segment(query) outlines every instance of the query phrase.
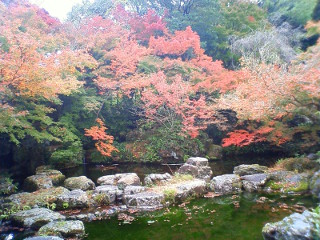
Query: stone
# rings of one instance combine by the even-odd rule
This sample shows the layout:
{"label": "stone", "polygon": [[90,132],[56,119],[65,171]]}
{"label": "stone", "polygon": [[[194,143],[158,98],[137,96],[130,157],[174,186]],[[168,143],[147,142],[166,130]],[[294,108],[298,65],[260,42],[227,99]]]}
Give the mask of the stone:
{"label": "stone", "polygon": [[83,208],[87,208],[89,205],[89,200],[87,195],[86,192],[83,191],[78,189],[79,190],[75,190],[67,192],[57,197],[56,206],[57,204],[57,209],[64,209]]}
{"label": "stone", "polygon": [[124,202],[127,206],[129,208],[134,208],[136,209],[145,211],[150,210],[154,210],[162,208],[163,206],[162,202],[164,201],[164,195],[159,193],[151,192],[143,192],[139,193],[130,195],[126,195],[124,198]]}
{"label": "stone", "polygon": [[275,223],[268,223],[263,227],[262,232],[263,236],[265,240],[311,240],[315,239],[312,232],[314,227],[313,222],[313,217],[312,213],[308,211],[304,211],[302,214],[294,213],[280,221]]}
{"label": "stone", "polygon": [[192,157],[188,159],[186,163],[197,167],[204,167],[208,166],[208,159],[199,157]]}
{"label": "stone", "polygon": [[236,166],[234,169],[233,173],[242,176],[247,175],[251,175],[260,173],[264,173],[268,171],[268,167],[259,165],[260,164],[253,164],[249,165],[243,164],[242,165]]}
{"label": "stone", "polygon": [[212,179],[210,183],[210,189],[214,192],[218,194],[233,194],[241,192],[242,184],[241,180],[239,176],[235,174],[224,174],[226,175],[217,176]]}
{"label": "stone", "polygon": [[145,185],[150,186],[156,184],[163,184],[172,179],[172,175],[168,174],[170,173],[167,173],[163,174],[150,174],[145,176],[144,181]]}
{"label": "stone", "polygon": [[18,226],[36,229],[38,229],[44,225],[50,222],[60,220],[65,220],[65,217],[59,213],[55,212],[52,211],[46,208],[34,208],[34,209],[22,211],[16,213],[11,215],[10,218],[14,224]]}
{"label": "stone", "polygon": [[57,197],[63,194],[69,193],[70,191],[63,187],[56,187],[58,188],[42,189],[32,193],[24,192],[12,195],[7,198],[8,201],[22,208],[26,206],[33,207],[35,206],[40,207],[47,207],[48,202],[50,204],[57,202]]}
{"label": "stone", "polygon": [[70,190],[74,190],[79,189],[84,191],[91,190],[95,189],[95,185],[93,181],[85,176],[80,176],[78,177],[73,177],[67,178],[64,182],[64,187],[65,187]]}
{"label": "stone", "polygon": [[119,189],[122,190],[127,186],[140,186],[141,184],[141,183],[140,179],[136,173],[125,173],[121,174],[109,175],[103,176],[97,179],[97,183],[100,185],[114,185],[118,186]]}
{"label": "stone", "polygon": [[312,153],[311,153],[307,155],[307,158],[311,160],[318,160],[320,157],[319,155]]}
{"label": "stone", "polygon": [[223,154],[222,155],[223,149],[220,145],[216,145],[211,143],[206,145],[206,155],[209,159],[214,160],[221,159]]}
{"label": "stone", "polygon": [[110,185],[105,185],[101,186],[98,186],[92,193],[92,199],[93,199],[95,204],[93,205],[109,205],[115,203],[118,199],[118,195],[122,195],[123,193],[124,192],[120,190],[116,187],[118,186]]}
{"label": "stone", "polygon": [[196,178],[202,179],[208,182],[210,179],[212,174],[212,170],[211,169],[208,165],[208,159],[204,158],[196,157],[191,157],[193,158],[189,158],[186,163],[181,166],[178,170],[178,173],[181,174],[187,174],[191,175]]}
{"label": "stone", "polygon": [[270,177],[266,174],[260,173],[262,174],[245,175],[241,177],[243,187],[245,191],[251,192],[260,191],[266,183],[269,178]]}
{"label": "stone", "polygon": [[70,220],[68,221],[57,221],[51,222],[45,225],[40,228],[38,234],[41,235],[53,235],[58,236],[64,238],[82,238],[85,234],[85,230],[83,222],[78,220]]}
{"label": "stone", "polygon": [[24,239],[26,240],[63,240],[62,238],[54,236],[37,236],[35,237],[30,237]]}
{"label": "stone", "polygon": [[30,176],[26,178],[23,185],[23,190],[31,192],[36,191],[40,189],[46,189],[54,187],[52,186],[57,186],[61,184],[64,181],[65,177],[60,171],[51,169],[38,169],[35,175]]}
{"label": "stone", "polygon": [[136,194],[142,192],[146,191],[145,190],[145,187],[141,186],[128,186],[123,190],[123,194],[124,196],[129,195]]}
{"label": "stone", "polygon": [[310,189],[313,196],[320,199],[320,171],[317,171],[312,177],[310,183]]}
{"label": "stone", "polygon": [[268,174],[270,179],[268,181],[265,188],[264,187],[264,191],[269,192],[271,192],[276,191],[285,193],[296,192],[306,192],[309,188],[309,183],[310,175],[307,173],[297,173],[289,171],[276,171]]}
{"label": "stone", "polygon": [[203,195],[207,192],[206,187],[206,181],[204,180],[195,179],[195,180],[185,183],[182,184],[177,186],[177,190],[175,198],[176,201],[181,202],[186,200],[191,197],[198,197]]}
{"label": "stone", "polygon": [[24,190],[27,191],[31,192],[36,191],[40,189],[45,189],[52,188],[53,186],[52,180],[46,176],[44,175],[33,175],[28,177],[27,177],[24,182],[23,187]]}

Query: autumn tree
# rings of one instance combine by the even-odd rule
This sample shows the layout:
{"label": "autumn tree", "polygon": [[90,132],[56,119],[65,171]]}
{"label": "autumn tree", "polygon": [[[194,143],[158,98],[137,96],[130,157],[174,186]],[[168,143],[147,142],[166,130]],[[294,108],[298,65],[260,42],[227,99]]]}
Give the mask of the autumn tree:
{"label": "autumn tree", "polygon": [[236,89],[225,94],[219,101],[219,106],[223,108],[230,108],[237,112],[237,116],[243,121],[251,121],[260,122],[256,128],[248,132],[247,129],[237,130],[233,133],[230,133],[229,138],[225,139],[224,144],[227,146],[232,144],[240,146],[244,146],[248,143],[263,141],[271,142],[277,145],[281,145],[298,137],[302,143],[302,147],[309,147],[315,144],[318,140],[317,132],[320,119],[318,114],[320,109],[319,100],[319,60],[319,41],[318,44],[299,56],[298,60],[289,66],[285,65],[274,65],[263,62],[259,64],[254,61],[254,65],[248,58],[243,69],[238,72],[239,80]]}
{"label": "autumn tree", "polygon": [[0,52],[0,72],[1,124],[1,132],[8,134],[13,142],[17,143],[26,136],[30,136],[40,142],[44,140],[59,140],[55,136],[51,134],[48,127],[55,123],[49,115],[54,111],[54,105],[61,104],[60,95],[68,95],[80,88],[83,83],[77,80],[77,78],[84,66],[95,65],[94,61],[90,61],[90,56],[86,55],[82,50],[71,50],[70,44],[61,31],[59,21],[47,15],[47,13],[35,6],[30,4],[14,4],[8,6],[0,5],[1,16],[0,19],[1,45]]}

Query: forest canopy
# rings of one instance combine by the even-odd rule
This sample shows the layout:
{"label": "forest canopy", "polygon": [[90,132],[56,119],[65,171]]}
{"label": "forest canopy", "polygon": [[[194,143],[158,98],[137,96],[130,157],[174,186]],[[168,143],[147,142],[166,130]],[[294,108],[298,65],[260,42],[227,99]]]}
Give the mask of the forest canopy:
{"label": "forest canopy", "polygon": [[86,1],[74,7],[65,22],[52,17],[43,9],[26,1],[0,1],[0,140],[4,150],[1,154],[11,161],[19,161],[32,151],[44,153],[41,157],[34,153],[35,161],[43,161],[62,166],[69,166],[81,162],[84,156],[92,161],[100,162],[112,159],[116,161],[161,161],[166,158],[174,157],[181,160],[190,155],[209,156],[213,146],[222,146],[227,153],[238,151],[279,151],[293,153],[319,148],[320,124],[320,49],[319,35],[320,29],[318,14],[320,1],[245,1],[241,0],[165,1],[128,0],[124,1]]}

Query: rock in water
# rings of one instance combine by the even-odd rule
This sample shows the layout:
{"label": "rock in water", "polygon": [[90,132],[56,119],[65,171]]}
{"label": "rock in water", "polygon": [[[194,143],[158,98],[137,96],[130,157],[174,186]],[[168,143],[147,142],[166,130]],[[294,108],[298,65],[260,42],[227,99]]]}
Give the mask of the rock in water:
{"label": "rock in water", "polygon": [[205,180],[202,180],[196,179],[187,183],[184,183],[178,186],[177,187],[177,192],[175,197],[176,201],[181,202],[186,200],[191,197],[197,196],[197,197],[201,196],[207,192],[206,189],[206,184]]}
{"label": "rock in water", "polygon": [[33,175],[26,178],[23,185],[24,190],[27,191],[31,192],[36,191],[40,189],[46,189],[54,187],[52,186],[57,186],[61,184],[64,181],[65,177],[60,171],[56,170],[43,169],[41,170],[37,170],[37,171],[36,175]]}
{"label": "rock in water", "polygon": [[241,192],[242,184],[241,180],[239,176],[234,174],[224,174],[226,175],[217,176],[212,179],[210,183],[210,189],[214,192],[220,194],[232,194]]}
{"label": "rock in water", "polygon": [[262,174],[264,173],[261,174],[245,175],[241,177],[242,183],[244,190],[248,191],[249,192],[259,191],[263,189],[262,188],[266,183],[269,178],[270,177],[266,174]]}
{"label": "rock in water", "polygon": [[85,192],[81,190],[74,190],[63,194],[57,197],[57,202],[56,200],[57,208],[60,209],[64,209],[81,208],[85,208],[89,206],[89,200],[87,195],[86,192]]}
{"label": "rock in water", "polygon": [[141,183],[140,179],[136,173],[124,173],[122,174],[108,175],[100,177],[97,179],[97,183],[100,185],[114,185],[118,186],[119,189],[122,190],[127,186],[140,186],[141,184]]}
{"label": "rock in water", "polygon": [[35,229],[37,229],[46,224],[53,221],[61,220],[65,220],[65,217],[59,213],[55,212],[52,211],[46,208],[37,208],[29,210],[21,211],[12,215],[11,216],[10,218],[14,224],[15,224],[22,227],[29,227]]}
{"label": "rock in water", "polygon": [[157,193],[153,192],[142,192],[137,194],[127,195],[123,198],[125,203],[129,208],[135,208],[139,210],[155,210],[163,207],[162,203],[164,200],[164,195],[162,194]]}
{"label": "rock in water", "polygon": [[78,177],[73,177],[67,178],[64,182],[64,187],[65,187],[70,190],[74,190],[79,189],[84,191],[91,190],[95,189],[95,185],[93,181],[85,176],[80,176]]}
{"label": "rock in water", "polygon": [[189,158],[186,163],[179,168],[178,173],[181,174],[189,174],[196,178],[202,179],[208,182],[210,179],[212,174],[212,170],[211,169],[208,165],[208,159],[204,158],[196,157],[191,157],[193,158]]}
{"label": "rock in water", "polygon": [[82,238],[85,234],[85,230],[83,222],[78,220],[72,220],[68,221],[59,221],[51,222],[47,224],[40,228],[38,234],[41,235],[53,235],[65,238]]}
{"label": "rock in water", "polygon": [[310,211],[306,211],[301,214],[295,213],[285,218],[281,221],[274,223],[267,223],[263,228],[262,233],[265,240],[314,240],[313,230],[315,226],[313,223],[313,215]]}
{"label": "rock in water", "polygon": [[236,166],[234,169],[233,173],[241,176],[246,175],[251,175],[260,173],[264,173],[268,171],[268,167],[259,165],[260,164],[253,164],[249,165],[241,164],[243,165]]}

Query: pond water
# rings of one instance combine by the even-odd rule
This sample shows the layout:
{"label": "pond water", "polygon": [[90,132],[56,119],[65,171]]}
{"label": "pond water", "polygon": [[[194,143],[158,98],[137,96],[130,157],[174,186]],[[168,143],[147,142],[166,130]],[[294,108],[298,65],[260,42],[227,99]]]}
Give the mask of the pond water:
{"label": "pond water", "polygon": [[[242,193],[239,197],[233,196],[224,196],[213,198],[209,198],[197,199],[184,206],[175,206],[159,211],[147,213],[135,216],[135,220],[130,224],[126,224],[114,217],[108,220],[98,221],[85,224],[88,235],[87,240],[100,240],[104,239],[123,240],[137,239],[141,240],[146,239],[158,240],[171,239],[204,239],[227,240],[231,239],[240,240],[249,240],[262,239],[261,230],[265,223],[270,222],[278,221],[300,208],[299,205],[303,205],[307,208],[311,207],[315,207],[316,203],[312,201],[312,198],[307,196],[285,196]],[[262,199],[267,196],[266,200]],[[260,202],[261,199],[265,201]]]}
{"label": "pond water", "polygon": [[[102,165],[84,164],[74,168],[61,170],[68,177],[79,176],[84,175],[96,182],[97,178],[101,177],[101,176],[119,173],[124,173],[133,172],[137,173],[141,180],[143,180],[146,174],[157,173],[173,173],[183,164],[172,164],[174,165],[167,164],[163,165],[158,163],[122,163],[118,164],[108,164]],[[214,161],[210,161],[209,164],[213,172],[213,176],[216,176],[233,172],[233,168],[241,164],[253,164],[257,163],[266,166],[270,166],[274,164],[279,158],[274,156],[267,156],[263,157],[254,157],[230,158],[219,160]]]}

